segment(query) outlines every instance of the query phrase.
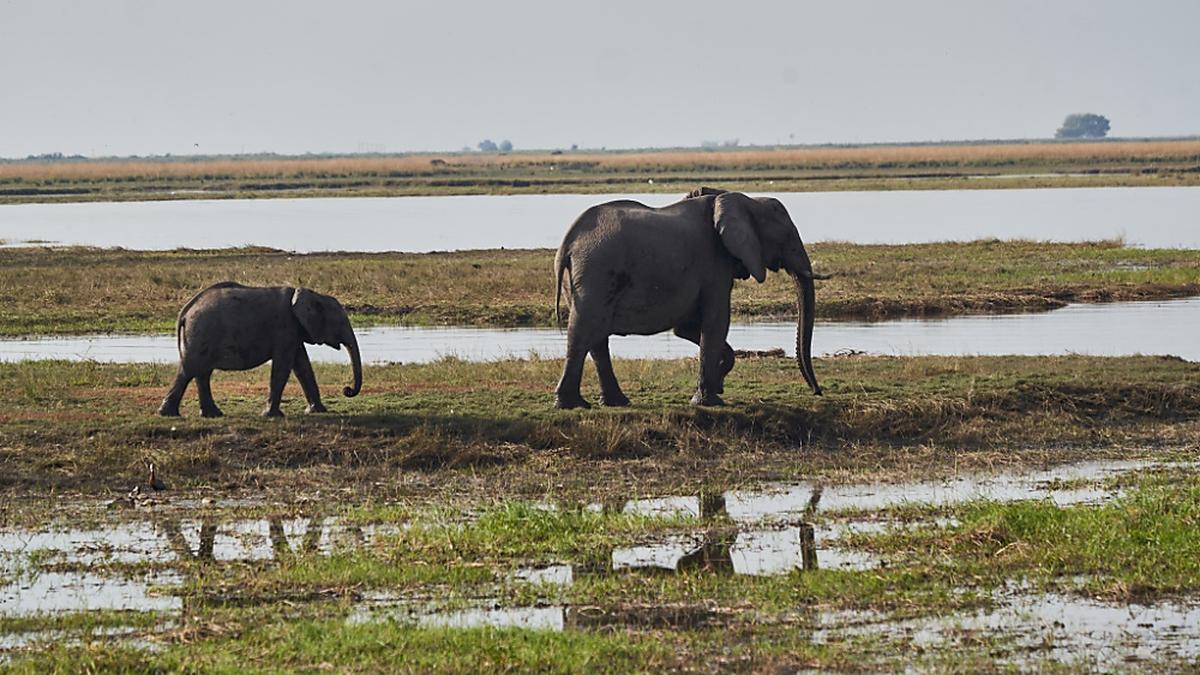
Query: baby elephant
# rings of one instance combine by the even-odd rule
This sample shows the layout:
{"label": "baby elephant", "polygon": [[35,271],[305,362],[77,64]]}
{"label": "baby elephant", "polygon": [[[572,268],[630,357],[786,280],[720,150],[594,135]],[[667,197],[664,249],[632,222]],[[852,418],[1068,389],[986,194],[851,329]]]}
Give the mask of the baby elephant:
{"label": "baby elephant", "polygon": [[326,412],[304,344],[324,344],[337,349],[345,344],[352,360],[353,385],[342,390],[346,397],[356,396],[361,389],[362,369],[357,341],[346,312],[336,299],[304,288],[278,287],[249,287],[233,282],[221,282],[206,288],[195,296],[182,308],[177,321],[177,342],[181,366],[174,383],[158,411],[161,416],[178,416],[181,399],[189,382],[195,378],[203,417],[217,417],[223,415],[212,398],[210,380],[213,370],[247,370],[272,360],[269,397],[264,416],[282,416],[280,405],[283,390],[293,369],[303,389],[310,412]]}

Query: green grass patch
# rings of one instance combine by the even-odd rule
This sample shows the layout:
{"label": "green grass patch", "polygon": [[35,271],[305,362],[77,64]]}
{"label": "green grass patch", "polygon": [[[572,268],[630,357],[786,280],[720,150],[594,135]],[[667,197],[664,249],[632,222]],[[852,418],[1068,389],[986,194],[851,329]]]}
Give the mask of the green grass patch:
{"label": "green grass patch", "polygon": [[955,578],[988,577],[994,579],[1022,577],[1041,583],[1060,583],[1079,576],[1092,591],[1124,599],[1200,592],[1200,475],[1190,471],[1166,479],[1161,474],[1145,477],[1122,498],[1099,506],[1058,507],[1048,500],[1007,503],[981,501],[953,509],[961,523],[955,527],[902,530],[878,537],[859,537],[858,541],[879,550],[902,553],[938,565]]}
{"label": "green grass patch", "polygon": [[[0,249],[0,335],[73,334],[96,332],[171,332],[179,309],[194,293],[220,280],[233,280],[252,285],[303,285],[337,296],[350,311],[357,326],[395,322],[415,325],[542,326],[554,325],[553,250],[501,250],[419,254],[391,253],[326,253],[298,254],[259,248],[151,252],[78,248]],[[808,246],[817,271],[836,274],[817,289],[817,316],[824,318],[886,318],[988,312],[1042,311],[1070,303],[1179,297],[1200,293],[1200,251],[1172,249],[1129,249],[1116,241],[1075,244],[992,240],[971,242],[900,245],[857,245],[829,241]],[[733,311],[736,319],[793,319],[796,294],[787,276],[775,274],[764,283],[738,282],[733,290]]]}
{"label": "green grass patch", "polygon": [[233,639],[210,640],[190,645],[171,646],[159,654],[123,648],[98,646],[87,648],[57,647],[23,658],[7,666],[13,673],[155,671],[252,672],[305,671],[332,669],[362,671],[463,673],[468,672],[627,672],[667,667],[675,661],[669,647],[647,636],[582,632],[558,632],[484,628],[463,630],[428,628],[390,622],[351,625],[342,620],[302,620],[252,627]]}

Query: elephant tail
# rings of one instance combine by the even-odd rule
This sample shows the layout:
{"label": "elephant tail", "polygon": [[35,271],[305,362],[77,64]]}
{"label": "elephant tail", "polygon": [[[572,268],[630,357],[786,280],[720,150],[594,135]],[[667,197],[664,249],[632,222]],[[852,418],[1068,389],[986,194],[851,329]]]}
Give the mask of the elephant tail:
{"label": "elephant tail", "polygon": [[183,359],[184,350],[183,339],[185,323],[185,318],[181,315],[177,320],[176,328],[177,346],[177,352],[181,360]]}
{"label": "elephant tail", "polygon": [[556,269],[555,315],[556,324],[561,330],[562,326],[562,318],[560,308],[563,280],[563,273],[570,268],[570,262],[569,255],[561,247],[556,257],[555,265]]}

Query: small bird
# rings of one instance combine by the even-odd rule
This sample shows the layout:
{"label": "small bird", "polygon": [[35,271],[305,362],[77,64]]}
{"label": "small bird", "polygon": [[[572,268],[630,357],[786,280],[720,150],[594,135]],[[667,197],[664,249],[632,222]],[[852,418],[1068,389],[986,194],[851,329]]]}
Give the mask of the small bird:
{"label": "small bird", "polygon": [[167,489],[167,485],[158,477],[155,464],[153,463],[149,463],[149,485],[156,491],[161,491]]}

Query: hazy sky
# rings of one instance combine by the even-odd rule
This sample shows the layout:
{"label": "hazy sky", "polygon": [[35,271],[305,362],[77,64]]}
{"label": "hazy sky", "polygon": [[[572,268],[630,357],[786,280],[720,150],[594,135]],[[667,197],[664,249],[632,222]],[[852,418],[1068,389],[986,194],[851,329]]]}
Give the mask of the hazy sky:
{"label": "hazy sky", "polygon": [[511,139],[517,148],[677,146],[737,138],[743,143],[811,143],[1037,137],[1050,135],[1067,112],[1090,111],[1107,115],[1117,136],[1200,134],[1200,1],[974,1],[970,0],[777,2],[480,1],[227,1],[0,0],[0,157],[50,152],[93,154],[455,150],[483,139]]}

